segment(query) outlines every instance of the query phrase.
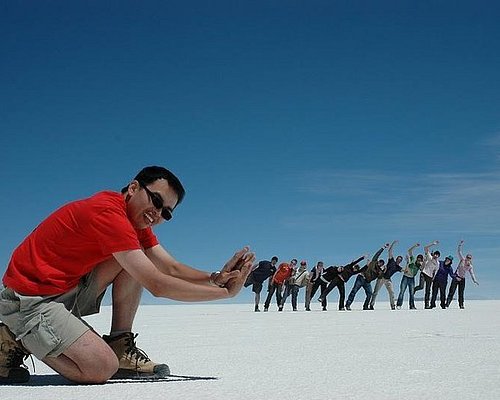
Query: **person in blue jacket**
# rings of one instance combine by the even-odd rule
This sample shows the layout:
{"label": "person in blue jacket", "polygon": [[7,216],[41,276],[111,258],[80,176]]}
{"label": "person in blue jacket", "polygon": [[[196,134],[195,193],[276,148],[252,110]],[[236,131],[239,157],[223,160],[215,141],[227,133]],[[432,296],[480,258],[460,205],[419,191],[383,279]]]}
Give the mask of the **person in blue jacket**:
{"label": "person in blue jacket", "polygon": [[448,281],[448,275],[453,279],[453,267],[452,269],[453,256],[449,255],[444,260],[439,262],[439,267],[434,277],[432,285],[432,295],[431,299],[430,308],[435,308],[438,290],[439,290],[440,294],[440,304],[442,309],[446,309],[446,289]]}

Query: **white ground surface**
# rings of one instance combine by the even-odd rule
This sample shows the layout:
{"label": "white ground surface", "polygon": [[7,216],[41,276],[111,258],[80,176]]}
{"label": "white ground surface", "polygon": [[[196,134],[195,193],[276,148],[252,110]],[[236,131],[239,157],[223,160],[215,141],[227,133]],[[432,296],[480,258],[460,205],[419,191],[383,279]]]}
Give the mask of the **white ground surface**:
{"label": "white ground surface", "polygon": [[[139,331],[138,343],[155,361],[168,362],[174,374],[218,378],[212,380],[196,379],[188,380],[178,379],[166,382],[115,383],[93,386],[77,385],[66,381],[40,362],[35,360],[36,371],[28,385],[0,386],[0,399],[38,400],[53,399],[77,400],[138,399],[368,399],[461,399],[500,400],[500,301],[467,301],[465,310],[458,310],[455,302],[449,310],[389,310],[388,303],[377,303],[376,311],[360,311],[360,303],[355,303],[352,312],[336,312],[332,303],[328,312],[319,311],[319,305],[312,311],[254,313],[252,305],[234,304],[141,306],[134,330]],[[110,307],[105,307],[102,313],[87,319],[100,333],[108,333]]]}

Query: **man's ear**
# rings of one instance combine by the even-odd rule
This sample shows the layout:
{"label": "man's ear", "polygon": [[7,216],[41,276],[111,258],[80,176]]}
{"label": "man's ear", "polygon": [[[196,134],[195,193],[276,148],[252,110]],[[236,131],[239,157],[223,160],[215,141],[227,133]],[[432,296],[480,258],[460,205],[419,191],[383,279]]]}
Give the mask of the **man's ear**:
{"label": "man's ear", "polygon": [[130,196],[137,192],[139,189],[140,191],[140,185],[138,181],[137,180],[133,180],[128,186],[127,191],[128,195],[130,195]]}

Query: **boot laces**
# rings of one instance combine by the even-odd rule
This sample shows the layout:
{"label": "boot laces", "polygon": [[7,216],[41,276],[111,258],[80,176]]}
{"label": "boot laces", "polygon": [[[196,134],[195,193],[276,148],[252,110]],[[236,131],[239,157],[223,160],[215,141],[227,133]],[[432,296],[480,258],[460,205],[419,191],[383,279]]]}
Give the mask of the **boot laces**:
{"label": "boot laces", "polygon": [[15,368],[19,367],[28,368],[24,362],[28,357],[30,358],[34,369],[35,367],[33,359],[30,353],[26,352],[22,347],[16,345],[16,347],[9,349],[7,354],[6,367],[9,368]]}
{"label": "boot laces", "polygon": [[138,335],[139,334],[137,334],[129,336],[126,340],[126,345],[127,347],[125,351],[131,356],[135,357],[136,362],[136,366],[137,368],[139,362],[142,361],[147,362],[151,361],[150,359],[144,351],[140,349],[136,346],[135,339]]}

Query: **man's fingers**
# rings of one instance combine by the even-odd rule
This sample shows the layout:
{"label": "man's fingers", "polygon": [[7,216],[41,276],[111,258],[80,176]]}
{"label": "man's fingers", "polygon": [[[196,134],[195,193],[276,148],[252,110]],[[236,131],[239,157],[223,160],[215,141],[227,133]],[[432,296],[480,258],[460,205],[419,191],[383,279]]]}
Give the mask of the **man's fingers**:
{"label": "man's fingers", "polygon": [[239,270],[235,270],[230,272],[226,275],[227,280],[238,277],[240,275],[240,271]]}
{"label": "man's fingers", "polygon": [[232,271],[237,264],[245,254],[249,252],[249,248],[250,247],[246,246],[240,250],[235,253],[230,260],[226,263],[222,269],[223,272],[227,272]]}

